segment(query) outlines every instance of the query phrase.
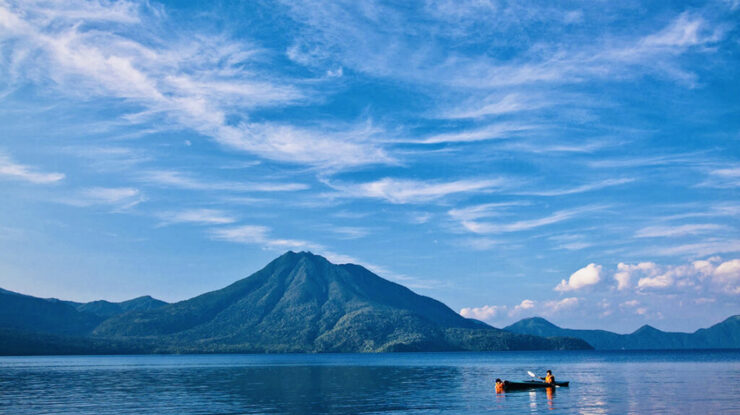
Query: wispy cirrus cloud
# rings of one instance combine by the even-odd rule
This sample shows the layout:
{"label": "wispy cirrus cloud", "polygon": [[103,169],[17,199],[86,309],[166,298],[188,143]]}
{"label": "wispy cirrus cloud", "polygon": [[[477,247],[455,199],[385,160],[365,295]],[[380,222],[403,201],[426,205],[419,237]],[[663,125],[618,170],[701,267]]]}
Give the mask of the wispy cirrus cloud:
{"label": "wispy cirrus cloud", "polygon": [[670,226],[650,226],[640,229],[635,233],[635,237],[642,238],[669,237],[677,237],[681,236],[702,234],[714,232],[722,230],[727,230],[730,228],[724,225],[712,224],[684,224],[686,225]]}
{"label": "wispy cirrus cloud", "polygon": [[96,206],[104,206],[113,208],[116,211],[125,211],[147,200],[139,189],[128,187],[91,187],[79,190],[75,194],[60,199],[59,202],[73,206],[83,207]]}
{"label": "wispy cirrus cloud", "polygon": [[347,196],[381,199],[396,204],[408,204],[429,202],[443,198],[450,195],[469,193],[483,193],[490,192],[507,184],[506,179],[464,179],[452,181],[446,181],[399,179],[388,177],[371,182],[355,184],[326,183]]}
{"label": "wispy cirrus cloud", "polygon": [[18,163],[14,161],[8,156],[0,151],[0,178],[4,177],[36,184],[47,184],[59,182],[65,178],[64,173],[47,173],[38,171],[36,168],[23,164]]}
{"label": "wispy cirrus cloud", "polygon": [[525,206],[529,205],[531,203],[524,201],[514,201],[510,202],[502,202],[488,203],[450,209],[447,213],[452,218],[459,221],[471,221],[487,217],[504,215],[507,209],[512,207]]}
{"label": "wispy cirrus cloud", "polygon": [[443,110],[437,117],[444,119],[475,119],[534,110],[552,105],[552,103],[534,94],[526,94],[512,92],[504,95],[492,94],[487,96],[482,99],[477,97],[457,106]]}
{"label": "wispy cirrus cloud", "polygon": [[636,180],[632,178],[622,178],[618,179],[607,179],[597,182],[584,184],[570,188],[566,188],[553,190],[531,191],[517,192],[513,194],[519,195],[542,196],[548,197],[551,196],[563,196],[586,192],[603,189],[609,187],[617,186],[630,183]]}
{"label": "wispy cirrus cloud", "polygon": [[735,188],[740,187],[740,167],[729,167],[725,168],[719,168],[708,171],[708,178],[699,184],[698,186],[703,187],[726,188]]}
{"label": "wispy cirrus cloud", "polygon": [[202,180],[184,172],[173,170],[146,170],[138,174],[137,178],[142,183],[157,186],[168,187],[191,190],[212,191],[251,192],[288,192],[306,190],[310,186],[300,183],[262,182],[232,182],[216,180]]}
{"label": "wispy cirrus cloud", "polygon": [[499,123],[475,129],[439,134],[417,140],[408,140],[409,143],[426,144],[457,143],[476,142],[497,139],[509,138],[522,132],[532,130],[538,128],[538,126],[514,123]]}
{"label": "wispy cirrus cloud", "polygon": [[230,224],[236,222],[237,218],[224,211],[215,209],[187,209],[185,210],[160,212],[157,216],[162,220],[161,226],[165,226],[173,224],[188,223],[208,225]]}
{"label": "wispy cirrus cloud", "polygon": [[236,227],[218,228],[211,229],[208,233],[211,238],[216,240],[248,244],[257,244],[269,249],[278,249],[283,250],[287,249],[304,250],[316,250],[321,247],[308,241],[289,239],[271,238],[271,230],[269,227],[260,225],[241,225]]}
{"label": "wispy cirrus cloud", "polygon": [[688,243],[676,245],[667,245],[653,247],[648,250],[659,256],[682,256],[701,257],[719,254],[734,253],[740,252],[740,239],[732,238],[708,238],[699,242]]}
{"label": "wispy cirrus cloud", "polygon": [[553,213],[551,215],[534,219],[522,220],[518,220],[506,223],[501,223],[483,222],[471,220],[465,220],[461,221],[462,226],[469,231],[478,234],[490,234],[516,232],[524,231],[557,223],[568,220],[604,209],[606,206],[596,205],[560,210]]}
{"label": "wispy cirrus cloud", "polygon": [[[174,128],[186,128],[208,137],[229,148],[249,152],[268,159],[337,169],[371,163],[388,163],[393,159],[371,139],[375,130],[369,131],[365,125],[343,127],[330,134],[326,129],[315,129],[274,122],[248,122],[244,113],[254,109],[310,101],[311,87],[260,69],[259,58],[265,52],[251,43],[231,39],[227,36],[193,33],[169,27],[166,14],[150,4],[122,1],[109,11],[107,2],[75,2],[65,6],[36,2],[14,2],[0,5],[2,39],[14,45],[13,54],[5,57],[13,62],[11,83],[52,82],[58,90],[69,95],[119,99],[139,105],[143,109],[131,118],[133,123],[160,119],[172,124]],[[102,21],[115,23],[115,30],[106,30],[94,24]]]}
{"label": "wispy cirrus cloud", "polygon": [[[484,55],[479,56],[455,50],[440,54],[441,45],[446,40],[455,40],[456,29],[460,28],[460,11],[478,9],[477,5],[455,5],[456,12],[440,15],[436,6],[424,9],[427,24],[410,24],[402,11],[389,5],[373,2],[360,6],[340,2],[328,7],[321,7],[311,0],[286,4],[293,17],[308,27],[291,49],[290,58],[307,65],[320,66],[332,62],[375,76],[388,77],[414,82],[442,84],[472,89],[490,89],[525,85],[578,83],[588,79],[635,78],[649,73],[661,75],[680,82],[693,83],[693,74],[682,67],[677,55],[712,44],[723,38],[724,30],[701,16],[689,13],[681,13],[661,29],[628,37],[610,37],[606,35],[583,38],[567,47],[553,41],[546,44],[519,45],[519,53],[502,62]],[[510,26],[501,22],[491,26],[492,17],[509,12],[511,21],[534,23],[540,19],[552,24],[568,25],[566,18],[558,22],[551,19],[554,12],[545,7],[519,7],[511,5],[505,7],[493,6],[494,11],[466,14],[465,22],[478,24],[476,28],[488,26],[489,35],[508,33]],[[393,21],[394,30],[372,31],[379,22],[380,15],[385,23]],[[448,36],[438,34],[439,23],[452,22]],[[415,33],[407,33],[405,28],[413,29]],[[419,31],[431,36],[418,36]],[[404,61],[406,65],[395,65],[399,61]]]}

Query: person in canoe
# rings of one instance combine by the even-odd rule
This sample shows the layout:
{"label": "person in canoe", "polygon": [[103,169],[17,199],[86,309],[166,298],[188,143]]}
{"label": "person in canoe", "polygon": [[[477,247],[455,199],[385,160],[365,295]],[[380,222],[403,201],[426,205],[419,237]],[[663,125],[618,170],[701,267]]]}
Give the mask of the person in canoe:
{"label": "person in canoe", "polygon": [[546,375],[545,377],[540,377],[540,379],[544,380],[545,383],[554,384],[555,382],[555,378],[552,374],[551,370],[547,370]]}
{"label": "person in canoe", "polygon": [[505,391],[504,386],[504,382],[499,378],[498,377],[495,381],[495,387],[496,393],[502,393]]}

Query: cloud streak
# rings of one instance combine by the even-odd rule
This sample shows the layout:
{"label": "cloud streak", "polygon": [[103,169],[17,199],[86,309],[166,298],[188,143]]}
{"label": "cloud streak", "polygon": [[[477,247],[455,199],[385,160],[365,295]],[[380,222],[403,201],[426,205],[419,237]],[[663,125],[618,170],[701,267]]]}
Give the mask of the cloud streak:
{"label": "cloud streak", "polygon": [[37,171],[36,169],[30,166],[14,162],[10,157],[0,152],[0,177],[4,176],[13,179],[27,182],[35,184],[47,184],[59,182],[65,178],[65,175],[61,173],[46,173]]}
{"label": "cloud streak", "polygon": [[428,181],[405,179],[399,179],[387,177],[371,182],[352,184],[327,184],[349,196],[357,197],[381,199],[394,204],[411,204],[428,202],[440,199],[450,195],[470,193],[488,193],[507,184],[504,179],[465,179],[453,181]]}
{"label": "cloud streak", "polygon": [[[26,73],[39,74],[66,94],[118,99],[137,104],[144,109],[130,120],[163,119],[179,128],[186,128],[208,137],[229,148],[248,152],[267,159],[336,169],[366,164],[392,162],[392,158],[373,142],[377,130],[361,125],[331,132],[271,122],[248,122],[243,114],[253,109],[308,101],[309,88],[296,86],[297,82],[278,78],[274,74],[258,70],[258,58],[262,52],[257,46],[220,36],[165,30],[167,39],[154,28],[168,27],[166,15],[149,5],[122,1],[112,10],[107,10],[107,3],[76,2],[67,9],[30,2],[0,4],[0,37],[14,44],[14,83],[22,83]],[[84,22],[111,21],[117,24],[116,30],[104,31]],[[243,120],[235,124],[229,117]]]}

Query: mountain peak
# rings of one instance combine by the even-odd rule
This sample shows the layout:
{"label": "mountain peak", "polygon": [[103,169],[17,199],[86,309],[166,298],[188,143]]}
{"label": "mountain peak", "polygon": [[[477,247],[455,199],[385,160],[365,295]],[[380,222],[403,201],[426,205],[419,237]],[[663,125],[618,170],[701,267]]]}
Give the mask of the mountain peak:
{"label": "mountain peak", "polygon": [[543,317],[535,316],[536,317],[527,318],[520,320],[506,328],[521,327],[525,326],[530,327],[539,327],[549,329],[560,329],[560,327],[550,322]]}
{"label": "mountain peak", "polygon": [[633,334],[639,334],[658,333],[663,333],[663,332],[647,324],[645,324],[635,331]]}

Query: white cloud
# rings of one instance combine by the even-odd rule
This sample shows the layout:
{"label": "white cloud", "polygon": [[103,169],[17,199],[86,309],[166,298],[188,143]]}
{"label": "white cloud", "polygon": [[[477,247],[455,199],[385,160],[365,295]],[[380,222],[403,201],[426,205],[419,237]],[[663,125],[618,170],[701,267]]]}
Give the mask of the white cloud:
{"label": "white cloud", "polygon": [[552,313],[558,312],[564,310],[571,309],[575,307],[580,303],[580,299],[576,297],[569,297],[559,300],[555,300],[549,301],[545,303],[545,309]]}
{"label": "white cloud", "polygon": [[[311,101],[312,85],[279,78],[270,72],[258,70],[265,51],[248,43],[233,41],[225,36],[172,30],[165,13],[150,5],[121,1],[111,8],[107,3],[76,2],[68,9],[45,3],[25,2],[0,5],[1,40],[13,43],[12,83],[50,81],[69,96],[113,98],[139,105],[142,111],[127,118],[133,123],[155,120],[164,125],[171,124],[173,128],[187,128],[210,138],[227,147],[248,152],[268,159],[335,169],[371,163],[388,163],[394,161],[373,141],[379,131],[364,124],[350,127],[323,126],[314,129],[271,123],[245,122],[245,116],[252,109]],[[116,21],[115,30],[106,30],[98,25],[85,23],[101,20]],[[243,121],[235,124],[230,117]]]}
{"label": "white cloud", "polygon": [[691,290],[693,294],[702,292],[720,294],[731,294],[740,293],[740,259],[735,259],[723,261],[717,256],[702,260],[697,260],[687,264],[679,265],[667,265],[661,266],[651,262],[645,262],[634,265],[619,263],[614,277],[618,284],[617,289],[621,291],[631,288],[631,278],[639,277],[636,287],[639,291],[648,290]]}
{"label": "white cloud", "polygon": [[608,179],[593,183],[589,183],[571,188],[560,189],[554,190],[532,191],[518,192],[513,194],[523,195],[542,196],[559,196],[568,195],[603,189],[606,188],[634,182],[636,180],[629,178],[622,178],[620,179]]}
{"label": "white cloud", "polygon": [[65,175],[61,173],[45,173],[36,171],[32,167],[14,162],[9,156],[0,153],[0,176],[4,176],[36,184],[46,184],[58,182],[64,179]]}
{"label": "white cloud", "polygon": [[406,141],[411,143],[428,144],[474,142],[495,139],[508,138],[520,132],[535,129],[535,126],[512,123],[500,123],[473,130],[468,130],[457,132],[447,133],[434,135],[420,140],[412,140]]}
{"label": "white cloud", "polygon": [[626,264],[620,262],[617,267],[618,271],[614,275],[614,279],[618,282],[617,289],[621,291],[630,288],[632,276],[637,272],[650,275],[654,275],[658,272],[658,268],[656,264],[652,262],[644,262],[634,265]]}
{"label": "white cloud", "polygon": [[377,181],[351,185],[326,183],[332,187],[352,196],[383,199],[393,204],[421,203],[436,200],[452,194],[489,192],[496,188],[500,187],[505,183],[503,179],[458,180],[449,182],[427,181],[403,179],[384,178]]}
{"label": "white cloud", "polygon": [[713,26],[700,17],[692,16],[688,13],[683,13],[668,26],[659,32],[645,37],[639,42],[646,47],[671,48],[682,48],[704,44],[717,41],[721,35],[721,29]]}
{"label": "white cloud", "polygon": [[536,306],[535,301],[527,299],[523,299],[521,303],[515,306],[513,312],[518,312],[532,309]]}
{"label": "white cloud", "polygon": [[125,210],[134,207],[147,199],[144,196],[138,189],[129,187],[92,187],[83,189],[78,192],[73,196],[59,200],[60,203],[81,207],[96,206],[112,206],[117,210]]}
{"label": "white cloud", "polygon": [[638,282],[638,288],[665,288],[674,284],[674,280],[671,274],[663,274],[653,277],[648,277],[640,278]]}
{"label": "white cloud", "polygon": [[506,306],[485,305],[481,307],[466,308],[460,309],[460,313],[463,317],[475,319],[484,321],[488,321],[502,313],[506,311]]}
{"label": "white cloud", "polygon": [[555,287],[555,290],[563,292],[577,290],[596,284],[601,280],[602,266],[592,263],[580,269],[571,275],[568,281],[562,280],[559,285]]}
{"label": "white cloud", "polygon": [[702,187],[727,188],[731,188],[740,187],[740,167],[732,167],[728,168],[722,168],[709,171],[709,178],[703,182],[698,185]]}
{"label": "white cloud", "polygon": [[332,233],[339,235],[340,239],[350,240],[355,239],[359,239],[367,236],[370,232],[367,228],[346,226],[332,226],[329,228]]}
{"label": "white cloud", "polygon": [[237,227],[219,228],[211,229],[209,233],[212,239],[231,242],[247,244],[255,244],[263,246],[264,248],[286,250],[305,250],[322,251],[323,247],[307,241],[288,239],[270,238],[271,228],[259,225],[242,225]]}
{"label": "white cloud", "polygon": [[483,118],[488,116],[507,114],[537,109],[549,105],[541,99],[530,94],[510,93],[503,96],[492,95],[481,99],[477,98],[455,108],[447,110],[438,116],[439,118],[452,119]]}
{"label": "white cloud", "polygon": [[183,223],[210,224],[228,224],[236,222],[236,218],[220,210],[210,209],[187,209],[189,210],[161,212],[158,216],[163,222],[162,224],[165,225]]}
{"label": "white cloud", "polygon": [[143,183],[160,186],[192,190],[214,191],[219,190],[238,192],[285,192],[305,190],[309,188],[307,184],[297,183],[263,182],[235,182],[213,181],[202,180],[181,172],[172,170],[149,170],[138,173],[138,180]]}
{"label": "white cloud", "polygon": [[734,259],[722,263],[715,269],[712,275],[713,282],[719,286],[724,292],[736,295],[740,294],[740,259]]}
{"label": "white cloud", "polygon": [[540,218],[528,220],[522,220],[509,223],[498,223],[478,222],[470,220],[464,220],[461,222],[464,228],[474,233],[485,234],[526,231],[535,228],[553,224],[574,218],[583,214],[599,210],[604,206],[586,206],[584,207],[555,211],[552,215]]}
{"label": "white cloud", "polygon": [[675,237],[700,234],[729,229],[725,226],[716,224],[685,224],[687,225],[673,226],[651,226],[640,229],[635,233],[635,237],[640,238],[669,237]]}
{"label": "white cloud", "polygon": [[728,253],[735,253],[740,252],[740,239],[731,239],[711,238],[705,241],[671,246],[660,246],[653,249],[649,249],[654,255],[667,256],[686,255],[696,257],[700,257]]}
{"label": "white cloud", "polygon": [[493,216],[498,216],[503,214],[504,209],[511,207],[528,205],[527,202],[516,201],[518,202],[508,202],[490,203],[468,206],[469,207],[449,209],[448,214],[454,219],[460,221],[470,221]]}

